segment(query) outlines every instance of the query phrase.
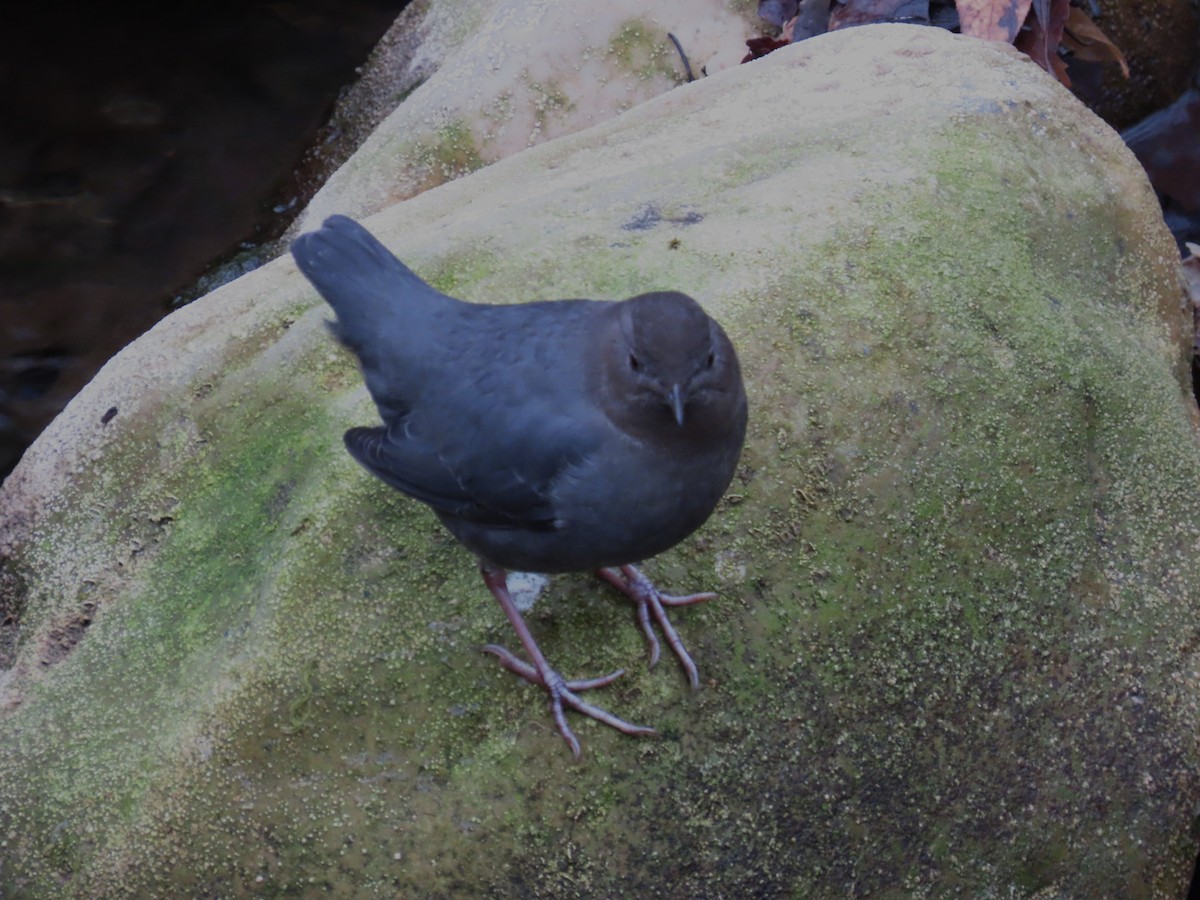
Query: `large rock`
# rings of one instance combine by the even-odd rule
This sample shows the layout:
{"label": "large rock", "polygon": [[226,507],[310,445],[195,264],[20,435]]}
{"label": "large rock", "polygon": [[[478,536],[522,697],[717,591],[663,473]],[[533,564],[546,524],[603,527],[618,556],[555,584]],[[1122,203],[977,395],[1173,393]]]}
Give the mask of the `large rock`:
{"label": "large rock", "polygon": [[374,216],[369,225],[439,289],[477,300],[623,295],[663,286],[700,297],[741,348],[752,419],[739,479],[707,527],[647,568],[668,589],[719,588],[719,600],[675,615],[706,685],[692,695],[670,662],[649,673],[629,608],[587,577],[555,577],[530,616],[544,650],[567,674],[630,670],[601,699],[614,712],[661,728],[660,740],[635,740],[575,718],[586,758],[576,766],[548,721],[542,698],[475,648],[512,637],[466,555],[423,509],[361,472],[343,451],[339,432],[374,415],[353,364],[320,327],[327,313],[287,259],[267,266],[170,317],[113,361],[41,438],[0,493],[6,612],[20,625],[20,646],[0,688],[0,893],[20,895],[651,896],[963,895],[1178,896],[1186,884],[1197,781],[1200,520],[1194,490],[1200,464],[1173,245],[1140,170],[1115,134],[1014,51],[929,29],[883,26],[837,32],[666,94],[598,127],[523,152]]}
{"label": "large rock", "polygon": [[[323,185],[293,228],[315,227],[331,212],[369,214],[539,143],[593,126],[686,82],[689,65],[697,77],[706,62],[715,70],[733,53],[737,60],[761,24],[751,4],[731,4],[723,0],[700,0],[648,5],[642,0],[462,0],[429,4],[423,16],[405,12],[422,43],[409,54],[404,43],[384,42],[367,68],[365,80],[339,103],[339,118],[351,136],[363,121],[379,123],[355,155]],[[395,102],[397,89],[412,92],[381,121],[377,111]],[[671,36],[690,60],[686,65]]]}

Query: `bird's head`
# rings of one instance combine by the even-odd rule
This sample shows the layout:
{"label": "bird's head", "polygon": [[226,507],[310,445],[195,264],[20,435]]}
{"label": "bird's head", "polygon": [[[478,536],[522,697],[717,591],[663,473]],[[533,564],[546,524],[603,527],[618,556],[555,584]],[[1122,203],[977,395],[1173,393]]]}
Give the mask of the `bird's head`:
{"label": "bird's head", "polygon": [[690,296],[677,292],[657,292],[636,296],[614,306],[614,321],[604,340],[601,360],[602,404],[612,420],[625,430],[635,434],[648,431],[666,437],[673,431],[679,436],[703,436],[715,429],[727,428],[745,402],[737,356],[725,333]]}

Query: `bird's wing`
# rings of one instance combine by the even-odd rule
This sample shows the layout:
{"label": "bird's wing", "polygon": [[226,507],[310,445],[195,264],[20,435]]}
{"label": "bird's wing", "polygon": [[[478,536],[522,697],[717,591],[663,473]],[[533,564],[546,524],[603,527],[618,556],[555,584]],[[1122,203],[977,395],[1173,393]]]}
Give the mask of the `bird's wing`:
{"label": "bird's wing", "polygon": [[455,514],[459,507],[469,505],[471,500],[451,472],[440,460],[436,450],[423,441],[407,438],[391,429],[383,427],[356,427],[345,432],[344,441],[349,453],[367,470],[396,489],[425,503],[440,511]]}
{"label": "bird's wing", "polygon": [[573,423],[542,420],[535,431],[506,428],[507,438],[502,444],[494,439],[495,432],[489,429],[468,434],[457,428],[453,434],[412,434],[401,419],[386,428],[353,428],[345,433],[345,443],[352,456],[368,470],[398,490],[433,507],[439,513],[490,526],[536,529],[552,529],[558,516],[553,501],[553,483],[566,472],[579,466],[594,450],[599,438]]}

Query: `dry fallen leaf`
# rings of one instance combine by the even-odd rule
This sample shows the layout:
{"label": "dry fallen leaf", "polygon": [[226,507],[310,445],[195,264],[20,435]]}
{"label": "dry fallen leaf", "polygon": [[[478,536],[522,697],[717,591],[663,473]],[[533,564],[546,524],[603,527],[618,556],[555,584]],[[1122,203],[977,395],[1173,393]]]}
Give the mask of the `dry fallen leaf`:
{"label": "dry fallen leaf", "polygon": [[1130,70],[1122,53],[1100,28],[1079,8],[1071,7],[1064,29],[1062,45],[1073,53],[1077,59],[1094,62],[1116,61],[1121,67],[1126,78],[1130,78]]}
{"label": "dry fallen leaf", "polygon": [[748,52],[741,62],[746,63],[767,55],[776,49],[787,46],[791,42],[767,37],[758,37],[745,40]]}
{"label": "dry fallen leaf", "polygon": [[1012,43],[1016,37],[1026,19],[1032,0],[957,0],[957,7],[962,34],[984,39]]}
{"label": "dry fallen leaf", "polygon": [[1069,10],[1069,0],[1032,0],[1033,12],[1014,42],[1015,47],[1025,53],[1046,71],[1052,74],[1066,87],[1071,87],[1065,64],[1057,52]]}

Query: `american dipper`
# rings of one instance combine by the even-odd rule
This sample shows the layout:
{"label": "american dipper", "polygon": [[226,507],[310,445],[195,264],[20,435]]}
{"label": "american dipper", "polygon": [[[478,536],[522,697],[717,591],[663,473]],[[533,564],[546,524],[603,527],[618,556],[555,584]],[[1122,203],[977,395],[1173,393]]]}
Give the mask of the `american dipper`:
{"label": "american dipper", "polygon": [[337,314],[330,330],[357,356],[383,426],[350,428],[343,440],[357,462],[393,487],[429,505],[448,530],[478,557],[483,579],[516,630],[528,661],[497,645],[485,646],[505,667],[547,691],[557,727],[577,758],[581,747],[565,720],[564,705],[628,734],[654,733],[584,701],[577,692],[610,684],[625,670],[589,680],[565,680],[546,660],[508,592],[505,569],[548,573],[591,569],[633,600],[653,667],[661,653],[651,616],[682,665],[693,689],[700,684],[695,666],[663,608],[713,599],[712,593],[672,596],[661,593],[631,564],[674,546],[706,521],[730,482],[743,444],[748,410],[736,352],[723,330],[693,299],[679,292],[646,293],[620,302],[577,299],[494,306],[461,301],[441,293],[418,277],[360,225],[344,216],[331,216],[318,231],[300,236],[290,248],[299,267]]}

